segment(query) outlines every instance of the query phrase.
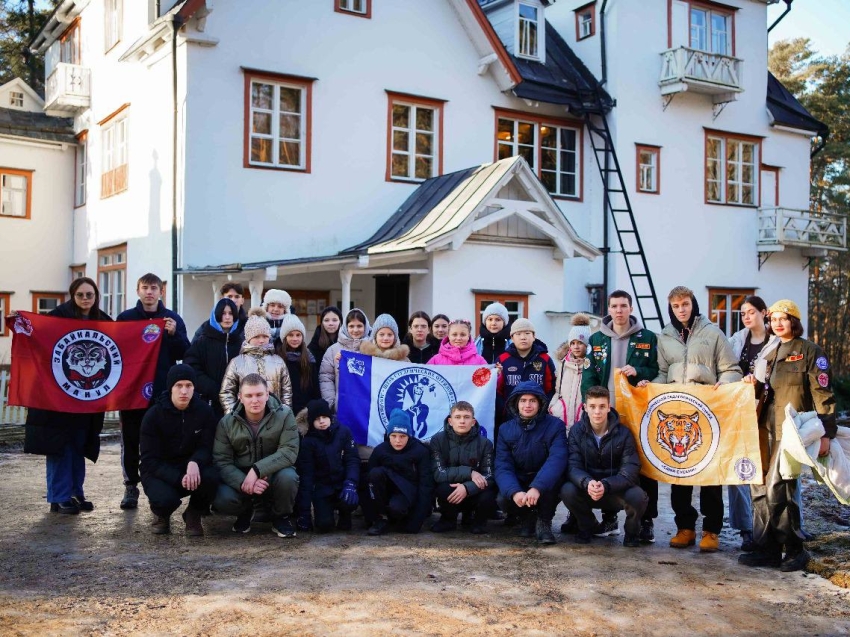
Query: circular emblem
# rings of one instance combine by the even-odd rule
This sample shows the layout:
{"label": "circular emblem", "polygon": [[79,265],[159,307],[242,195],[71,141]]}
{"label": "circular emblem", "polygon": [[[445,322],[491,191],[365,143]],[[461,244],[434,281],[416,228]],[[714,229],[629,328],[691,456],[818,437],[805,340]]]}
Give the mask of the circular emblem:
{"label": "circular emblem", "polygon": [[489,368],[483,367],[474,371],[472,377],[472,382],[478,387],[482,387],[488,383],[491,377],[491,372]]}
{"label": "circular emblem", "polygon": [[116,387],[121,377],[123,366],[120,350],[114,341],[108,336],[96,330],[83,329],[70,332],[59,339],[53,348],[52,363],[53,376],[60,388],[69,396],[78,400],[91,401],[102,399]]}
{"label": "circular emblem", "polygon": [[387,378],[381,386],[378,393],[377,402],[379,416],[385,429],[388,424],[389,416],[394,409],[400,409],[408,413],[411,417],[414,434],[419,440],[429,440],[431,436],[442,429],[443,420],[450,408],[457,400],[453,387],[443,376],[429,368],[419,367],[410,367],[398,370]]}
{"label": "circular emblem", "polygon": [[143,341],[149,344],[154,342],[160,337],[161,331],[160,327],[158,325],[151,323],[146,326],[143,331],[142,336]]}
{"label": "circular emblem", "polygon": [[824,373],[822,373],[818,375],[817,379],[820,386],[825,388],[828,387],[829,383],[829,378],[828,374]]}
{"label": "circular emblem", "polygon": [[827,357],[821,356],[816,361],[816,366],[821,370],[826,370],[828,367],[828,362],[826,358]]}
{"label": "circular emblem", "polygon": [[666,475],[678,478],[687,478],[698,474],[711,462],[719,446],[720,427],[715,415],[702,401],[686,393],[670,392],[658,396],[650,402],[640,424],[641,443],[648,461],[657,469]]}
{"label": "circular emblem", "polygon": [[145,400],[150,400],[153,395],[153,382],[148,382],[143,386],[142,390],[142,394]]}
{"label": "circular emblem", "polygon": [[751,481],[755,475],[756,469],[755,463],[745,456],[737,460],[734,465],[734,469],[737,476],[743,481]]}

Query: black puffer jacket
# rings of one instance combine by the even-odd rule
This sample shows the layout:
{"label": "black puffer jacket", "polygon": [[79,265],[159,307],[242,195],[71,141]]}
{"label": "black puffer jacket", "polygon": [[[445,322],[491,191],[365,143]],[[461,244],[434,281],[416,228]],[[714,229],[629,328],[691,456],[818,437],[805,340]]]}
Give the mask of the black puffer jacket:
{"label": "black puffer jacket", "polygon": [[407,357],[411,363],[422,364],[427,364],[431,358],[439,353],[440,345],[440,341],[430,334],[427,336],[426,347],[421,349],[415,345],[411,335],[407,333],[402,342],[409,347],[410,351]]}
{"label": "black puffer jacket", "polygon": [[223,379],[230,360],[239,354],[241,345],[244,338],[242,330],[238,330],[233,333],[224,333],[214,328],[208,322],[203,325],[202,335],[191,346],[184,356],[184,363],[189,365],[197,372],[196,393],[203,400],[211,405],[217,417],[223,416],[224,412],[219,400],[219,396]]}
{"label": "black puffer jacket", "polygon": [[291,406],[293,413],[297,415],[301,410],[305,408],[308,402],[312,400],[321,398],[319,387],[319,378],[318,376],[319,366],[308,349],[310,372],[310,382],[306,391],[302,385],[302,376],[300,352],[286,352],[283,356],[290,378],[292,389],[292,404]]}
{"label": "black puffer jacket", "polygon": [[569,455],[569,480],[579,488],[586,492],[588,482],[595,480],[603,482],[607,492],[620,494],[639,483],[640,462],[633,434],[630,430],[619,422],[619,415],[612,408],[608,416],[608,430],[597,445],[587,413],[583,413],[581,418],[570,430],[568,441]]}
{"label": "black puffer jacket", "polygon": [[186,410],[180,411],[173,405],[170,393],[164,391],[153,405],[146,413],[141,424],[140,445],[141,458],[140,465],[140,473],[142,480],[154,477],[173,485],[178,485],[185,474],[188,462],[194,461],[202,468],[212,466],[212,447],[218,420],[213,412],[212,408],[196,395],[191,400]]}
{"label": "black puffer jacket", "polygon": [[481,434],[480,426],[476,423],[466,435],[460,436],[452,429],[447,418],[444,425],[444,430],[434,435],[430,440],[432,467],[435,483],[463,483],[469,496],[476,495],[481,490],[471,479],[472,471],[477,471],[487,480],[489,488],[496,484],[493,473],[494,457],[494,447],[492,442]]}
{"label": "black puffer jacket", "polygon": [[[98,459],[100,448],[100,434],[103,428],[104,413],[88,414],[75,414],[30,408],[27,413],[25,432],[24,452],[39,455],[53,455],[62,453],[65,447],[73,438],[75,433],[81,429],[86,431],[86,438],[83,448],[76,450],[94,463]],[[47,315],[68,319],[81,319],[75,313],[74,301],[72,300],[58,306]],[[112,321],[111,317],[97,308],[92,308],[89,320]]]}
{"label": "black puffer jacket", "polygon": [[405,524],[405,531],[413,533],[419,532],[426,518],[430,515],[433,497],[433,480],[430,455],[427,447],[416,438],[410,437],[406,446],[398,451],[392,448],[386,436],[384,441],[375,448],[369,459],[368,468],[383,467],[389,470],[389,474],[393,483],[411,504],[411,511]]}
{"label": "black puffer jacket", "polygon": [[301,442],[296,466],[299,477],[298,504],[299,512],[309,512],[312,497],[327,497],[339,492],[343,487],[343,483],[348,480],[358,484],[360,477],[360,458],[350,430],[345,426],[340,424],[334,419],[328,429],[320,431],[311,426]]}

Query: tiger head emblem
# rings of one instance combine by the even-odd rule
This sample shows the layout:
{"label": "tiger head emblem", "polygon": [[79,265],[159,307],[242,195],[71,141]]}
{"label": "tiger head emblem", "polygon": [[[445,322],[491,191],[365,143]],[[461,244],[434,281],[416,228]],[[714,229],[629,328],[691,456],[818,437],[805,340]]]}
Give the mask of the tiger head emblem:
{"label": "tiger head emblem", "polygon": [[672,460],[678,463],[684,463],[690,454],[702,445],[702,434],[699,422],[699,411],[689,415],[668,415],[658,410],[657,415],[659,419],[657,441],[660,446],[670,453]]}

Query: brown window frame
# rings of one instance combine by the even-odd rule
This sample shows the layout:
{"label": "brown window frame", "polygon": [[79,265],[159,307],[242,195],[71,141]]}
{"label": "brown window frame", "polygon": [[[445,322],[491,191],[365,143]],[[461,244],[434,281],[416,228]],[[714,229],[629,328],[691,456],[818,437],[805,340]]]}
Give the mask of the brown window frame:
{"label": "brown window frame", "polygon": [[358,12],[354,10],[345,8],[342,7],[342,0],[334,0],[334,11],[343,14],[367,19],[371,19],[372,15],[372,0],[363,0],[366,6],[366,12]]}
{"label": "brown window frame", "polygon": [[[775,179],[775,206],[780,208],[780,175],[781,167],[766,164],[762,164],[760,168],[760,172],[770,172],[774,173]],[[759,190],[759,207],[762,207],[762,195],[763,193],[761,187],[760,187]],[[760,185],[761,186],[761,176],[760,178]]]}
{"label": "brown window frame", "polygon": [[[81,18],[77,16],[59,37],[58,40],[60,45],[59,54],[59,62],[77,65],[81,65],[81,45],[80,30]],[[65,49],[64,45],[70,39],[72,39],[73,48],[72,53],[72,60],[63,59]]]}
{"label": "brown window frame", "polygon": [[60,305],[66,301],[66,294],[61,292],[40,292],[32,291],[32,312],[38,314],[42,313],[39,311],[38,304],[39,300],[44,299],[53,299],[57,300],[59,305]]}
{"label": "brown window frame", "polygon": [[12,292],[0,292],[0,301],[2,301],[2,311],[0,311],[0,337],[8,337],[10,333],[10,329],[5,317],[11,314],[11,300]]}
{"label": "brown window frame", "polygon": [[[594,1],[577,8],[574,10],[575,20],[575,24],[576,42],[581,41],[593,37],[596,33],[596,2]],[[589,35],[581,36],[580,29],[582,16],[587,14],[591,15],[590,20],[591,29]]]}
{"label": "brown window frame", "polygon": [[[79,278],[82,278],[86,276],[86,264],[75,264],[70,266],[69,265],[69,269],[71,278],[71,282]],[[79,276],[76,275],[79,274]]]}
{"label": "brown window frame", "polygon": [[[443,175],[444,165],[444,105],[448,102],[446,100],[387,90],[386,91],[388,103],[387,118],[387,153],[385,179],[387,182],[412,183],[420,183],[428,179]],[[436,153],[433,157],[436,170],[429,178],[417,178],[414,171],[414,176],[410,177],[393,176],[392,171],[393,141],[393,108],[395,104],[400,104],[426,108],[436,111],[434,120],[438,129],[435,136],[436,148]]]}
{"label": "brown window frame", "polygon": [[[646,144],[636,143],[636,192],[646,194],[659,195],[661,192],[661,164],[660,160],[661,146]],[[655,190],[649,190],[641,188],[641,152],[649,152],[654,154],[656,158],[655,163]]]}
{"label": "brown window frame", "polygon": [[[724,4],[710,0],[684,0],[687,5],[688,24],[686,34],[687,48],[691,48],[691,5],[719,13],[725,14],[731,17],[730,33],[731,43],[731,56],[736,57],[736,15],[740,8]],[[667,0],[667,49],[673,48],[673,0]]]}
{"label": "brown window frame", "polygon": [[755,294],[756,288],[745,288],[711,287],[707,287],[708,297],[708,317],[711,322],[722,330],[727,338],[732,336],[740,327],[736,329],[736,325],[733,316],[736,312],[740,315],[740,308],[736,309],[730,305],[722,309],[723,312],[727,313],[727,323],[731,332],[726,334],[726,326],[719,326],[714,313],[721,311],[720,309],[716,310],[712,304],[713,296],[723,296],[727,297],[736,296],[750,296]]}
{"label": "brown window frame", "polygon": [[3,214],[0,211],[0,219],[7,219],[30,220],[32,216],[32,201],[33,179],[34,170],[9,168],[10,167],[0,167],[0,189],[2,189],[2,175],[11,175],[25,177],[27,181],[27,187],[25,209],[25,214],[22,216]]}
{"label": "brown window frame", "polygon": [[[761,196],[761,171],[763,148],[765,136],[756,136],[704,128],[704,203],[708,205],[726,206],[748,208],[758,208]],[[754,159],[755,186],[757,190],[757,196],[752,204],[747,203],[727,202],[725,192],[729,182],[725,165],[723,167],[723,176],[722,183],[724,194],[724,201],[714,201],[708,199],[708,177],[709,173],[708,166],[708,150],[710,138],[720,138],[724,140],[723,148],[725,149],[725,142],[729,139],[757,145],[758,151]],[[726,164],[725,151],[722,155],[722,163]]]}
{"label": "brown window frame", "polygon": [[[105,199],[127,191],[129,187],[129,165],[130,159],[129,136],[129,116],[126,112],[131,104],[125,103],[105,118],[99,121],[101,140],[101,159],[102,165],[106,154],[103,150],[106,133],[124,121],[125,132],[126,162],[119,165],[115,165],[105,173],[101,164],[101,199]],[[113,156],[116,148],[114,141],[115,132],[112,132],[113,138],[113,145],[110,152]]]}
{"label": "brown window frame", "polygon": [[[74,169],[75,173],[74,184],[74,209],[85,206],[87,202],[88,182],[89,151],[88,144],[88,130],[83,130],[76,137],[78,143],[75,149]],[[85,153],[85,161],[83,179],[83,184],[80,183],[80,175],[79,154],[82,147]],[[80,201],[78,188],[82,184],[82,197]]]}
{"label": "brown window frame", "polygon": [[[97,265],[96,282],[100,293],[101,305],[102,310],[114,318],[122,311],[127,309],[128,288],[127,283],[127,270],[128,256],[127,243],[117,245],[98,250],[97,253]],[[114,316],[106,309],[103,308],[102,304],[105,296],[114,299],[115,292],[110,291],[109,295],[105,295],[101,284],[101,274],[107,274],[117,271],[123,272],[123,302],[124,308],[116,311]],[[122,253],[124,254],[123,262],[119,264],[101,265],[101,261],[102,257],[110,256]],[[111,299],[110,306],[115,302]]]}
{"label": "brown window frame", "polygon": [[489,306],[490,303],[497,302],[504,304],[507,302],[521,302],[523,307],[522,318],[528,318],[530,294],[503,293],[497,292],[474,292],[474,310],[472,314],[474,318],[473,323],[473,332],[472,337],[475,338],[475,332],[482,321],[482,312],[481,305],[486,302]]}

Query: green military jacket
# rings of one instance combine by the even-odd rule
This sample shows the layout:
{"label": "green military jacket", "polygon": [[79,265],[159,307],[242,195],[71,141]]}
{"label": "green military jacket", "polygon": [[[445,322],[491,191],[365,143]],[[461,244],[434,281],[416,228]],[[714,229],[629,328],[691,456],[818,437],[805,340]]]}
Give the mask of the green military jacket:
{"label": "green military jacket", "polygon": [[[652,331],[643,328],[629,336],[626,363],[636,369],[638,375],[627,378],[633,386],[642,380],[652,381],[658,373],[657,350],[657,337]],[[583,398],[589,388],[597,385],[607,387],[611,371],[611,337],[597,330],[589,339],[587,356],[590,364],[582,373],[581,394]]]}

